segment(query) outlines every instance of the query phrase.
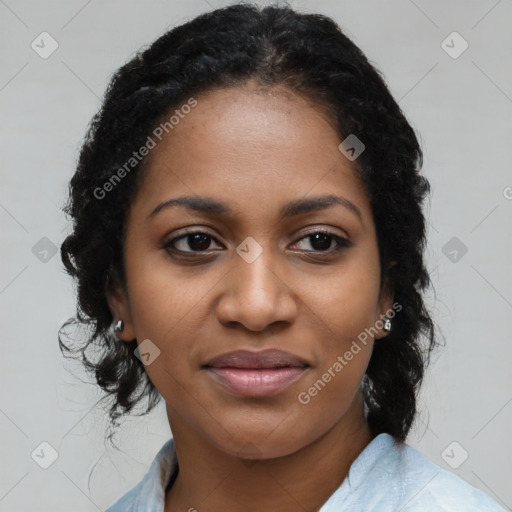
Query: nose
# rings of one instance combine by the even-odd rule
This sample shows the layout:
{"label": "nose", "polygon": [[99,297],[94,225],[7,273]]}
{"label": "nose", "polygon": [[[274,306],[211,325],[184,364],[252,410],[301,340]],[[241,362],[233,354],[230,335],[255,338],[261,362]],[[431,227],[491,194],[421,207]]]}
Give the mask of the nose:
{"label": "nose", "polygon": [[297,304],[290,286],[279,272],[275,265],[271,265],[264,251],[254,262],[248,263],[241,258],[235,263],[233,268],[223,280],[225,288],[217,305],[217,317],[222,324],[231,327],[242,326],[251,331],[262,331],[275,324],[293,324],[297,313]]}

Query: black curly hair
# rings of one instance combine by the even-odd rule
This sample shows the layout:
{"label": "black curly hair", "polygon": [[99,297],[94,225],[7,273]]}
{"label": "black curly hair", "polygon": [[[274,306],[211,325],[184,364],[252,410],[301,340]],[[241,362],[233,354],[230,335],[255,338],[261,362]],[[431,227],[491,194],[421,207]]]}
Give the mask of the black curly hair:
{"label": "black curly hair", "polygon": [[[382,76],[332,19],[322,15],[298,13],[288,6],[259,7],[251,4],[236,4],[201,15],[167,32],[146,48],[142,49],[113,75],[100,110],[92,119],[81,150],[76,171],[69,184],[69,199],[63,211],[73,220],[73,231],[61,245],[61,256],[67,272],[77,280],[77,316],[64,324],[59,332],[59,344],[65,356],[79,357],[102,389],[109,402],[110,426],[116,426],[121,415],[135,411],[134,406],[147,398],[144,414],[149,412],[161,398],[134,352],[138,342],[120,343],[112,331],[113,318],[106,299],[106,287],[113,282],[124,285],[123,245],[127,213],[137,191],[148,158],[136,163],[105,200],[98,199],[98,191],[131,157],[163,119],[192,97],[212,89],[242,86],[251,79],[265,87],[283,86],[313,101],[328,113],[341,138],[354,134],[365,144],[365,151],[353,162],[369,195],[376,229],[381,271],[381,285],[386,282],[402,309],[393,322],[393,328],[383,341],[376,340],[363,385],[367,419],[373,436],[386,431],[398,442],[404,442],[417,412],[417,393],[436,341],[435,327],[423,300],[423,292],[432,284],[425,266],[426,224],[421,205],[431,189],[427,179],[419,174],[423,161],[423,154],[414,131],[388,90]],[[68,336],[74,343],[64,342],[66,328],[73,324],[87,328],[87,338]]]}

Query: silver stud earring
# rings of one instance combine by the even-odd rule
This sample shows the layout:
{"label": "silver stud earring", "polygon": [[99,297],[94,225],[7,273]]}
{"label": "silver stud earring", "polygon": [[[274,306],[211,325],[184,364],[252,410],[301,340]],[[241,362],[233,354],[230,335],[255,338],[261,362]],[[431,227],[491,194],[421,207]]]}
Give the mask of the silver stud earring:
{"label": "silver stud earring", "polygon": [[114,327],[114,331],[117,332],[122,332],[124,328],[124,323],[122,319],[120,319],[115,323]]}
{"label": "silver stud earring", "polygon": [[384,321],[383,328],[385,331],[389,332],[391,329],[391,319],[386,316]]}

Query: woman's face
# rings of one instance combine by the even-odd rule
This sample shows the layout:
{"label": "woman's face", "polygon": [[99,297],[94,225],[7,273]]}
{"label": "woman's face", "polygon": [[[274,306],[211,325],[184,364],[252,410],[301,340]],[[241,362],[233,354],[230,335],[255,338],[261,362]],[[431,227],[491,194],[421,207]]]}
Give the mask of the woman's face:
{"label": "woman's face", "polygon": [[[342,140],[319,109],[301,97],[279,87],[263,91],[250,85],[240,88],[212,91],[197,97],[197,105],[152,149],[146,174],[129,213],[125,245],[126,293],[119,291],[109,297],[112,311],[126,323],[121,338],[138,340],[149,377],[165,400],[172,429],[185,428],[226,453],[239,454],[248,446],[256,446],[256,458],[271,458],[289,454],[311,443],[347,418],[362,417],[360,383],[370,358],[373,342],[371,334],[363,344],[360,334],[375,326],[392,303],[391,297],[379,295],[379,255],[369,199],[351,162],[337,149]],[[213,359],[235,351],[245,352],[225,359]],[[377,329],[376,339],[385,335],[383,329]],[[288,353],[271,355],[270,348]],[[190,199],[168,203],[184,196]]]}

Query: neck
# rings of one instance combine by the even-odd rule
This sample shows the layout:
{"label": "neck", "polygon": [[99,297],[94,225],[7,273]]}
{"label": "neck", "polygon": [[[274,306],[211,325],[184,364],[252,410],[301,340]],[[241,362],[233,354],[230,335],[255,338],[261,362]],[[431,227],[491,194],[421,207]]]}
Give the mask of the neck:
{"label": "neck", "polygon": [[178,458],[179,472],[173,485],[166,494],[165,512],[174,512],[180,510],[197,510],[201,512],[214,512],[220,510],[229,510],[233,512],[254,512],[264,510],[294,511],[299,510],[318,510],[341,484],[347,476],[352,463],[373,438],[363,414],[362,396],[358,393],[350,409],[331,429],[296,452],[285,456],[272,459],[245,460],[227,453],[210,443],[177,417],[169,415]]}

